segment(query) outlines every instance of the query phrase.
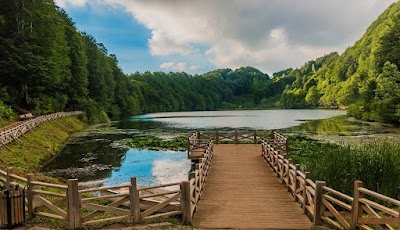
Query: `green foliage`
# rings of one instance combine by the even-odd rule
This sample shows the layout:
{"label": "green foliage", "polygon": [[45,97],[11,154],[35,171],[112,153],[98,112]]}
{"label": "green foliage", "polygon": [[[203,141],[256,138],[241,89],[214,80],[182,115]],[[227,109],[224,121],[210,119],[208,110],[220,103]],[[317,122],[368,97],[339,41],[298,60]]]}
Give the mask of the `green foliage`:
{"label": "green foliage", "polygon": [[[360,40],[350,47],[340,56],[336,53],[332,53],[307,63],[299,69],[288,69],[273,74],[275,79],[295,78],[284,90],[281,97],[280,104],[287,108],[299,108],[323,106],[332,107],[349,107],[348,115],[370,121],[378,121],[400,125],[399,114],[399,97],[398,90],[400,83],[399,77],[400,55],[400,1],[393,4],[374,21]],[[259,98],[268,98],[267,94],[255,95]]]}
{"label": "green foliage", "polygon": [[9,106],[5,105],[3,101],[1,99],[0,101],[0,119],[4,119],[7,120],[12,118],[16,115],[15,114],[11,108]]}
{"label": "green foliage", "polygon": [[152,136],[143,136],[141,137],[137,137],[123,140],[119,143],[123,145],[121,146],[126,146],[130,148],[132,148],[145,149],[143,148],[154,150],[166,150],[179,151],[183,151],[187,150],[187,137],[185,136],[176,137],[170,140],[164,140],[160,138]]}
{"label": "green foliage", "polygon": [[302,165],[303,170],[310,172],[313,180],[325,180],[328,186],[343,192],[352,196],[354,180],[361,180],[367,188],[373,190],[391,197],[400,198],[400,190],[399,186],[400,180],[400,156],[398,153],[400,150],[400,144],[392,142],[380,142],[364,144],[358,147],[340,146],[335,144],[323,143],[301,136],[292,136],[289,141],[290,157],[297,163]]}
{"label": "green foliage", "polygon": [[[306,63],[300,68],[283,70],[273,74],[273,78],[252,67],[243,67],[235,70],[227,69],[220,69],[200,75],[191,75],[184,73],[176,73],[148,72],[125,75],[118,65],[118,61],[115,55],[109,54],[105,46],[90,35],[77,31],[75,24],[65,11],[56,7],[52,0],[41,1],[1,1],[0,14],[0,67],[0,96],[6,107],[10,106],[20,113],[32,112],[42,114],[68,110],[85,110],[88,122],[101,122],[126,116],[144,113],[156,112],[280,107],[291,108],[300,108],[324,106],[335,106],[347,107],[353,103],[359,107],[352,106],[349,114],[364,119],[400,124],[397,92],[400,54],[399,50],[400,34],[400,2],[394,3],[373,22],[363,37],[341,55],[331,53]],[[388,96],[390,86],[395,89],[394,94]]]}

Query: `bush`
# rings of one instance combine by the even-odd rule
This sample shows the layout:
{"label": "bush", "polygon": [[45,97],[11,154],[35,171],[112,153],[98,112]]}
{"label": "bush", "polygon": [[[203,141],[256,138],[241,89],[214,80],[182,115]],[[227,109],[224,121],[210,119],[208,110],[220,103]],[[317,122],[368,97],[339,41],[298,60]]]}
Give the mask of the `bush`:
{"label": "bush", "polygon": [[347,111],[347,115],[360,119],[364,118],[363,117],[363,111],[362,106],[358,103],[354,104],[351,104],[348,109]]}
{"label": "bush", "polygon": [[16,115],[15,114],[11,108],[3,103],[4,102],[0,100],[0,118],[4,119],[8,119],[7,120],[12,118]]}

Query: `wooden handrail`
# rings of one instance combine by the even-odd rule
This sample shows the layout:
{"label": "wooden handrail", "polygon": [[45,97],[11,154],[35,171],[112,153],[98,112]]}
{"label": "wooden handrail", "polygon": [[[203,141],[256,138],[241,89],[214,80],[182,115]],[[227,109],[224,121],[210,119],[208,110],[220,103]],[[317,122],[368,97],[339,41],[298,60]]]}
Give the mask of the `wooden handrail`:
{"label": "wooden handrail", "polygon": [[[325,186],[325,182],[315,182],[308,178],[309,173],[302,172],[299,166],[291,164],[290,157],[288,160],[286,153],[288,149],[287,138],[277,132],[273,131],[270,138],[262,138],[262,155],[264,159],[270,166],[279,179],[288,187],[288,191],[294,196],[296,202],[299,202],[303,208],[304,212],[310,215],[314,222],[314,226],[321,225],[321,220],[338,228],[351,229],[358,227],[369,229],[368,224],[375,225],[381,225],[389,229],[393,229],[393,225],[400,227],[400,219],[399,212],[374,201],[366,199],[363,195],[368,195],[375,199],[400,207],[400,201],[367,189],[362,187],[362,182],[355,182],[355,192],[354,197],[349,196],[329,187]],[[386,217],[379,213],[386,213],[393,218]],[[347,218],[351,216],[350,222]]]}
{"label": "wooden handrail", "polygon": [[27,132],[44,123],[58,118],[73,116],[78,115],[83,113],[80,111],[75,111],[73,112],[60,112],[41,116],[24,121],[17,125],[9,128],[0,132],[0,147],[4,146],[9,143],[15,140],[19,142],[19,137],[23,135]]}

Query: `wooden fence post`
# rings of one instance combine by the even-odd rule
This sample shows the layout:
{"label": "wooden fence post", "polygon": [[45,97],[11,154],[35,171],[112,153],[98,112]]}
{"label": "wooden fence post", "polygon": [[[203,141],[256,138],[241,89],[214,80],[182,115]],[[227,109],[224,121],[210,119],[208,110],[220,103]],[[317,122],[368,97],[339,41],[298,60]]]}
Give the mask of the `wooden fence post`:
{"label": "wooden fence post", "polygon": [[181,185],[181,206],[182,210],[183,220],[185,222],[191,223],[192,221],[192,210],[191,193],[190,182],[188,181],[183,181]]}
{"label": "wooden fence post", "polygon": [[216,144],[219,144],[219,132],[217,129],[216,134]]}
{"label": "wooden fence post", "polygon": [[235,144],[238,144],[238,130],[235,130]]}
{"label": "wooden fence post", "polygon": [[6,183],[6,189],[9,190],[10,190],[11,186],[11,182],[12,180],[11,176],[13,173],[13,169],[14,168],[10,167],[8,168],[7,168]]}
{"label": "wooden fence post", "polygon": [[316,181],[316,185],[314,201],[314,218],[313,227],[319,226],[322,225],[323,221],[322,222],[321,215],[323,214],[324,210],[324,206],[322,202],[323,195],[324,193],[323,186],[327,185],[326,184],[326,182],[322,181]]}
{"label": "wooden fence post", "polygon": [[131,214],[135,223],[137,223],[141,222],[140,200],[139,193],[137,186],[137,184],[136,177],[131,177],[130,197]]}
{"label": "wooden fence post", "polygon": [[254,134],[254,144],[257,144],[257,132],[255,129],[253,136]]}
{"label": "wooden fence post", "polygon": [[296,192],[299,187],[299,183],[297,182],[299,182],[297,178],[297,173],[299,169],[300,171],[300,166],[301,165],[297,164],[296,165],[294,176],[294,201],[297,202],[298,200],[297,196],[297,192]]}
{"label": "wooden fence post", "polygon": [[28,214],[30,219],[33,219],[34,215],[34,199],[33,195],[34,185],[33,186],[31,182],[34,181],[34,174],[27,174],[27,202]]}
{"label": "wooden fence post", "polygon": [[290,165],[293,163],[292,158],[289,158],[288,161],[288,165],[287,180],[287,184],[288,192],[292,191],[291,190],[290,177]]}
{"label": "wooden fence post", "polygon": [[351,213],[351,218],[350,229],[356,229],[358,224],[358,220],[362,215],[362,208],[360,207],[359,198],[362,198],[362,194],[357,190],[363,186],[361,181],[355,181],[354,184],[354,191],[352,208]]}
{"label": "wooden fence post", "polygon": [[305,176],[303,186],[304,186],[303,191],[303,211],[306,215],[307,211],[306,207],[308,199],[307,194],[307,178],[308,180],[310,173],[308,172],[304,172]]}
{"label": "wooden fence post", "polygon": [[288,141],[290,141],[286,139],[285,143],[286,153],[289,153],[289,145]]}
{"label": "wooden fence post", "polygon": [[68,220],[70,229],[78,229],[82,228],[81,207],[80,195],[79,193],[78,180],[76,179],[69,179],[67,183],[68,188],[67,189],[67,194],[68,214]]}

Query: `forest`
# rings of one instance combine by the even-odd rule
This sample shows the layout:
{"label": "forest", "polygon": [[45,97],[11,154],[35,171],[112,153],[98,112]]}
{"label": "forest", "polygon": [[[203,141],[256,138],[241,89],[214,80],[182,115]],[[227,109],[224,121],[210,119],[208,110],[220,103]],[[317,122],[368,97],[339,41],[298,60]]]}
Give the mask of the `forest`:
{"label": "forest", "polygon": [[14,117],[18,114],[31,112],[37,115],[61,111],[84,110],[89,121],[95,123],[137,114],[156,112],[258,108],[347,108],[349,115],[365,120],[391,123],[400,126],[400,2],[394,3],[373,22],[362,38],[340,55],[334,52],[306,63],[300,68],[279,71],[270,76],[252,67],[243,67],[235,70],[227,69],[220,69],[199,75],[192,75],[182,72],[150,72],[126,74],[119,67],[116,55],[110,54],[105,46],[91,35],[78,31],[74,22],[64,10],[56,6],[53,0],[32,1],[28,0],[16,1],[0,0],[0,119],[6,120]]}

